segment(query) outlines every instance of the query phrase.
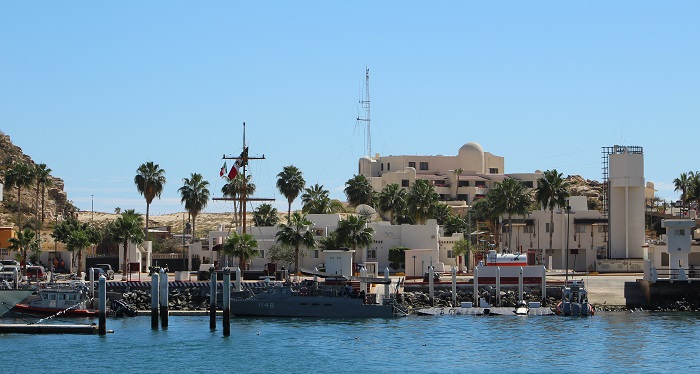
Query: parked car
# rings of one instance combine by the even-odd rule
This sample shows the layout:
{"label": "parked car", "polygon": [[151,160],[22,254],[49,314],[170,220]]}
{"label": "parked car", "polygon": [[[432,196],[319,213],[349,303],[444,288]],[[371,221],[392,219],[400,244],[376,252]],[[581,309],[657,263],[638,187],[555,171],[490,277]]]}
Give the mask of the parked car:
{"label": "parked car", "polygon": [[114,278],[114,272],[110,264],[96,264],[95,266],[96,268],[100,268],[104,270],[106,279],[109,280],[113,280]]}
{"label": "parked car", "polygon": [[28,266],[27,269],[26,274],[28,279],[32,281],[44,281],[47,279],[47,275],[45,270],[43,266]]}

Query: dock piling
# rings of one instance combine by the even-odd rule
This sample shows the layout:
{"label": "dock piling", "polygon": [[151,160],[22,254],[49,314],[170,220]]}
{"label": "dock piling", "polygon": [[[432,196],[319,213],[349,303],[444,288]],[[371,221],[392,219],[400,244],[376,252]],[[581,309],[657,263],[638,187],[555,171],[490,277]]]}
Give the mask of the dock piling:
{"label": "dock piling", "polygon": [[457,305],[457,269],[453,265],[452,270],[452,303],[453,307],[456,307]]}
{"label": "dock piling", "polygon": [[430,305],[434,307],[434,268],[432,264],[428,266],[429,287],[429,293]]}
{"label": "dock piling", "polygon": [[166,330],[168,326],[168,304],[169,300],[168,283],[168,276],[166,272],[161,267],[160,274],[160,283],[161,281],[160,290],[160,307],[161,327]]}
{"label": "dock piling", "polygon": [[210,314],[210,330],[216,330],[216,321],[217,287],[217,276],[215,272],[214,267],[210,267],[209,271],[210,273],[210,310],[209,308]]}
{"label": "dock piling", "polygon": [[[99,324],[98,331],[99,335],[106,335],[107,330],[106,329],[106,279],[102,274],[99,278],[98,292],[99,296],[99,303],[98,301],[99,309],[98,316]],[[91,270],[91,276],[94,277],[93,273]]]}
{"label": "dock piling", "polygon": [[230,336],[230,289],[231,283],[230,274],[231,276],[230,268],[226,267],[223,273],[223,336]]}
{"label": "dock piling", "polygon": [[501,305],[501,295],[500,297],[501,291],[501,268],[497,266],[496,271],[496,296],[495,294],[496,302],[496,306],[500,307]]}
{"label": "dock piling", "polygon": [[159,299],[159,275],[157,272],[153,271],[151,278],[151,326],[153,330],[158,329],[158,325],[159,319],[158,315]]}

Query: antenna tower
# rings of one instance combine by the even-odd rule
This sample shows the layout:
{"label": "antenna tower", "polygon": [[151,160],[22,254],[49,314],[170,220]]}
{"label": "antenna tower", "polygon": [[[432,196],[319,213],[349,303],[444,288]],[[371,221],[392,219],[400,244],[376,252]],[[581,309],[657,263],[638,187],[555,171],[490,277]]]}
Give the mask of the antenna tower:
{"label": "antenna tower", "polygon": [[366,68],[366,74],[365,87],[366,91],[364,100],[360,100],[359,102],[365,110],[365,116],[366,117],[362,118],[358,116],[357,119],[358,122],[366,122],[366,152],[368,157],[372,157],[371,140],[370,112],[370,99],[369,72],[369,68]]}

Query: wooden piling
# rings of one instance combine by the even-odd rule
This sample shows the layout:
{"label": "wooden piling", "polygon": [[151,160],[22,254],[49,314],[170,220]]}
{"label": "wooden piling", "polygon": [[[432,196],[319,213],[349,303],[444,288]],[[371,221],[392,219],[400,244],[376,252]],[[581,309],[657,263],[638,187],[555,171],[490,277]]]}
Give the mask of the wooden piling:
{"label": "wooden piling", "polygon": [[168,326],[168,304],[169,300],[168,285],[168,276],[164,269],[160,269],[160,278],[160,309],[161,327],[166,330]]}
{"label": "wooden piling", "polygon": [[210,283],[211,281],[210,288],[210,330],[216,330],[216,315],[217,293],[217,276],[215,272],[214,267],[210,267]]}
{"label": "wooden piling", "polygon": [[98,300],[99,310],[98,314],[99,326],[99,335],[106,335],[107,332],[106,327],[106,283],[106,279],[102,274],[99,279],[98,288],[99,302]]}
{"label": "wooden piling", "polygon": [[223,273],[223,336],[230,336],[230,295],[231,275],[230,268],[226,267]]}
{"label": "wooden piling", "polygon": [[153,271],[151,278],[151,326],[154,330],[158,329],[159,319],[158,315],[159,301],[159,275],[157,271]]}

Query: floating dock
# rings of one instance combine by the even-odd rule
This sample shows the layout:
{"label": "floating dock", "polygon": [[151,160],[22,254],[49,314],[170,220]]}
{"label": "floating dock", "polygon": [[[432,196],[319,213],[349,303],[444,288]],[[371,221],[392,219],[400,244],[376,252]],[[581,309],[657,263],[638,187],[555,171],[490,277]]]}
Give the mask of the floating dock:
{"label": "floating dock", "polygon": [[87,325],[65,324],[0,324],[0,334],[6,334],[10,333],[17,334],[98,334],[98,325],[94,324]]}
{"label": "floating dock", "polygon": [[[471,315],[475,316],[486,315],[497,315],[516,316],[514,307],[497,307],[481,308],[473,307],[469,308],[457,307],[432,307],[430,308],[424,308],[414,311],[415,314],[425,316],[454,315]],[[544,307],[537,308],[529,308],[527,315],[536,316],[554,315],[555,314],[550,308]]]}

